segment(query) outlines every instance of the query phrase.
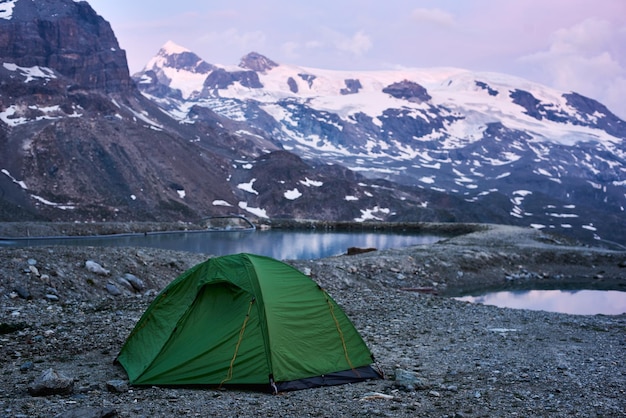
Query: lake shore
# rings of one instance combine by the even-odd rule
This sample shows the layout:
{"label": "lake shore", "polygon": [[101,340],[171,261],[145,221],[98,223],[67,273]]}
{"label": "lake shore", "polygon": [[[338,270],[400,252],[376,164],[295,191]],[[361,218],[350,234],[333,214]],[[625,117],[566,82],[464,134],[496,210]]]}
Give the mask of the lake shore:
{"label": "lake shore", "polygon": [[[479,416],[622,416],[626,406],[626,366],[622,358],[626,348],[626,316],[582,316],[499,308],[462,302],[442,296],[477,288],[572,284],[603,289],[626,290],[626,252],[578,245],[536,230],[494,225],[464,225],[465,231],[435,244],[318,259],[288,261],[329,291],[350,317],[376,357],[387,379],[354,384],[284,393],[277,396],[237,390],[113,387],[111,381],[126,381],[124,370],[112,363],[129,332],[158,291],[185,270],[211,256],[143,248],[59,247],[3,248],[0,263],[1,336],[0,352],[6,361],[2,363],[0,405],[3,416],[268,416],[387,416],[391,417],[430,416],[470,417]],[[73,390],[71,394],[36,397],[28,394],[28,386],[49,367],[73,378]],[[30,226],[27,231],[53,231],[44,234],[93,233],[145,232],[130,224],[71,228],[74,224]],[[398,370],[414,374],[419,380],[417,387],[409,388],[393,378]],[[119,279],[129,273],[142,281],[142,289],[125,288]],[[89,259],[105,270],[98,273],[85,267]],[[0,236],[5,236],[10,227],[17,231],[14,225],[0,225]],[[172,225],[157,225],[165,231]]]}

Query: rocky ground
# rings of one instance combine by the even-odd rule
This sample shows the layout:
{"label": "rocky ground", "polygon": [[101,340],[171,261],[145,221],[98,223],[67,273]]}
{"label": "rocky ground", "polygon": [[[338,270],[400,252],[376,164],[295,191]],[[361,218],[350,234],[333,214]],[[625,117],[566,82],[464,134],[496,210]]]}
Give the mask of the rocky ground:
{"label": "rocky ground", "polygon": [[[575,281],[579,286],[626,290],[626,253],[573,245],[538,231],[490,225],[436,244],[315,260],[288,261],[327,289],[351,318],[369,346],[386,376],[385,380],[269,395],[264,393],[236,390],[142,387],[128,387],[124,370],[113,362],[130,330],[159,290],[184,270],[206,259],[208,255],[139,248],[44,247],[0,249],[0,417],[209,416],[355,417],[360,416],[408,417],[526,417],[531,416],[626,417],[626,316],[580,316],[534,311],[505,309],[462,302],[444,296],[469,288],[487,287],[565,285]],[[35,396],[37,380],[46,372],[70,378],[67,393]],[[414,380],[407,382],[399,377],[407,375]]]}

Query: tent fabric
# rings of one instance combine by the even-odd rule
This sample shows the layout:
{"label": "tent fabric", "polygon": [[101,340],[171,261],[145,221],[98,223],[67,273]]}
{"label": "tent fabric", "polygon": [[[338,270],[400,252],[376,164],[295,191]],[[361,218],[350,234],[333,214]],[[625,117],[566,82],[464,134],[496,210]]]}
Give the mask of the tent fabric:
{"label": "tent fabric", "polygon": [[155,299],[142,316],[122,347],[117,359],[127,372],[131,385],[274,385],[274,390],[289,390],[351,382],[380,377],[370,366],[374,357],[349,319],[333,299],[311,279],[293,267],[272,258],[250,254],[234,254],[210,259],[193,267],[171,282]]}

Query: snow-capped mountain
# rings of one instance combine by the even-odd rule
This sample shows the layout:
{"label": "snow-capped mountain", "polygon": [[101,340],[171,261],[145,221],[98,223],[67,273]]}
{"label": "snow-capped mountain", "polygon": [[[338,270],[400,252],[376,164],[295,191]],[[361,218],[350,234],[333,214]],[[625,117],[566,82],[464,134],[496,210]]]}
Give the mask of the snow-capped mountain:
{"label": "snow-capped mountain", "polygon": [[308,159],[340,164],[371,178],[382,178],[406,185],[456,196],[468,202],[490,207],[509,223],[545,228],[575,235],[623,242],[626,235],[626,124],[598,102],[573,92],[564,93],[523,79],[496,73],[477,73],[455,68],[414,69],[386,71],[335,71],[279,64],[257,53],[247,54],[237,66],[210,64],[194,53],[169,41],[134,79],[142,92],[180,122],[187,124],[215,123],[216,117],[237,126],[236,134],[251,141],[262,139]]}
{"label": "snow-capped mountain", "polygon": [[[193,105],[169,114],[141,94],[129,75],[125,52],[121,49],[109,24],[84,1],[64,0],[29,1],[25,0],[0,1],[0,221],[49,220],[76,221],[192,220],[234,213],[257,218],[292,218],[334,221],[454,221],[481,222],[498,217],[496,213],[442,193],[393,184],[387,181],[369,179],[340,165],[307,161],[284,149],[280,141],[249,125],[245,119],[224,117],[220,109]],[[223,84],[222,77],[240,77],[242,83],[256,85],[256,72],[247,70],[237,73],[210,66],[184,50],[177,50],[160,63],[163,68],[176,67],[181,71],[176,80],[193,85],[200,74],[213,73],[212,83]],[[162,82],[154,83],[151,99],[161,94],[166,99],[158,104],[166,106],[168,101],[184,102],[183,94],[170,89],[167,74],[159,73]],[[259,72],[273,64],[260,56],[248,56],[248,64]]]}

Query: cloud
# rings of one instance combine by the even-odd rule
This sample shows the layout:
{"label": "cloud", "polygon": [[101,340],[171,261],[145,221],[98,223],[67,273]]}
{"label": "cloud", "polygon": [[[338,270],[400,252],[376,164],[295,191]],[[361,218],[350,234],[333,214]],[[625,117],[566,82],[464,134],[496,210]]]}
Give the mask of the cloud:
{"label": "cloud", "polygon": [[281,46],[281,51],[284,55],[290,59],[297,59],[301,57],[303,52],[310,52],[313,50],[323,48],[324,44],[319,41],[312,40],[302,43],[294,41],[290,41],[284,42]]}
{"label": "cloud", "polygon": [[260,31],[245,32],[241,32],[237,29],[232,28],[219,32],[208,32],[203,34],[199,39],[203,44],[212,45],[229,45],[239,50],[251,52],[249,51],[263,50],[266,44],[267,37],[264,32]]}
{"label": "cloud", "polygon": [[372,46],[372,42],[369,36],[362,31],[358,31],[351,37],[343,37],[336,41],[335,45],[338,50],[350,53],[358,56],[363,54],[369,50]]}
{"label": "cloud", "polygon": [[626,27],[618,27],[605,20],[589,18],[570,27],[558,29],[552,35],[549,49],[522,57],[519,61],[524,65],[529,65],[530,69],[539,81],[565,91],[575,91],[599,101],[623,119],[626,118],[626,105],[623,99],[626,91]]}
{"label": "cloud", "polygon": [[414,9],[411,13],[411,18],[416,21],[429,23],[441,26],[450,26],[454,25],[455,21],[454,16],[447,12],[440,9],[431,9],[420,8]]}

